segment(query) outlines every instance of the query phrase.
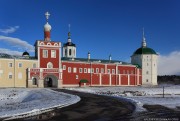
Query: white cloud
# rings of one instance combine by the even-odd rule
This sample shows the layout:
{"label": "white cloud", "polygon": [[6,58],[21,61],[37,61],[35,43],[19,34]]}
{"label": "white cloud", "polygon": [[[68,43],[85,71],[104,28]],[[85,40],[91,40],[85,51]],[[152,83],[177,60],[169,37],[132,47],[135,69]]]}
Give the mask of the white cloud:
{"label": "white cloud", "polygon": [[174,51],[172,52],[167,55],[159,55],[158,64],[158,75],[178,75],[176,74],[180,75],[180,51]]}
{"label": "white cloud", "polygon": [[13,27],[9,27],[6,29],[0,29],[0,32],[5,34],[14,33],[19,27],[20,26],[15,26]]}
{"label": "white cloud", "polygon": [[18,38],[9,37],[5,36],[0,36],[0,41],[4,41],[8,43],[12,46],[18,48],[16,49],[21,48],[28,51],[29,52],[34,52],[34,46],[33,46],[25,41],[22,40]]}
{"label": "white cloud", "polygon": [[22,53],[24,52],[10,50],[8,49],[0,48],[0,53],[5,53],[6,54],[13,55],[22,56]]}

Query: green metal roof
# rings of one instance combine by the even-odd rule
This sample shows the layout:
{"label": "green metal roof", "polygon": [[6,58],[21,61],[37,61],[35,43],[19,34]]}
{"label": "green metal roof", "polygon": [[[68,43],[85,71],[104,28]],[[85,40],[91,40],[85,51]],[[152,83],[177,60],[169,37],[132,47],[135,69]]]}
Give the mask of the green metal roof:
{"label": "green metal roof", "polygon": [[134,53],[135,54],[157,54],[153,49],[146,47],[140,47],[142,48],[138,48]]}
{"label": "green metal roof", "polygon": [[64,61],[69,61],[82,62],[92,62],[105,63],[117,63],[125,65],[131,65],[131,64],[117,60],[112,60],[98,59],[92,59],[88,60],[87,58],[72,58],[74,59],[66,57],[62,57],[61,60]]}

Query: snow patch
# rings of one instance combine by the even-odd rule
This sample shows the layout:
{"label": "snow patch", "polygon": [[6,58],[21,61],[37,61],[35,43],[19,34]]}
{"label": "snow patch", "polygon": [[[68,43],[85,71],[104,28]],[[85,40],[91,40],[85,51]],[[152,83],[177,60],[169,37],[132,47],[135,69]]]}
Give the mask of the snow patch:
{"label": "snow patch", "polygon": [[79,101],[80,101],[80,97],[76,96],[77,95],[72,95],[61,92],[54,91],[49,89],[35,89],[15,88],[8,88],[6,89],[0,89],[0,118],[5,118],[12,119],[26,117],[43,113],[51,110],[56,107],[60,108],[63,107],[76,103]]}
{"label": "snow patch", "polygon": [[[160,86],[152,87],[145,87],[141,86],[135,87],[96,87],[78,88],[66,88],[70,90],[75,90],[77,91],[91,93],[101,95],[106,95],[115,97],[123,99],[132,103],[136,105],[136,111],[145,111],[145,110],[142,106],[145,104],[152,105],[157,104],[162,105],[166,107],[173,108],[180,107],[180,85],[158,85]],[[164,88],[164,94],[165,94],[163,99],[163,86]]]}

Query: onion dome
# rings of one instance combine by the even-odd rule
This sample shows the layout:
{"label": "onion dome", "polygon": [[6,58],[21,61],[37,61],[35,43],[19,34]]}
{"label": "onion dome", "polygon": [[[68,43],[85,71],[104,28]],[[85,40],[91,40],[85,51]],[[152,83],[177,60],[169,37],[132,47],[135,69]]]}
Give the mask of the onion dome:
{"label": "onion dome", "polygon": [[157,54],[152,48],[144,47],[140,47],[142,48],[138,48],[134,53],[135,54]]}
{"label": "onion dome", "polygon": [[24,52],[23,52],[22,56],[25,57],[29,57],[29,53],[26,51]]}
{"label": "onion dome", "polygon": [[51,31],[51,25],[49,25],[48,21],[44,26],[44,31]]}
{"label": "onion dome", "polygon": [[147,45],[144,33],[144,29],[143,27],[143,32],[142,43],[141,47],[136,50],[133,54],[157,54],[152,48],[148,48]]}

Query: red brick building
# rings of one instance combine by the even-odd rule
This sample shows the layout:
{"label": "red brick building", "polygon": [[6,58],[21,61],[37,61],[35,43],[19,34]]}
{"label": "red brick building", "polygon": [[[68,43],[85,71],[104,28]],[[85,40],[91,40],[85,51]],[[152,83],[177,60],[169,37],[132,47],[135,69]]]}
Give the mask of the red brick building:
{"label": "red brick building", "polygon": [[[38,62],[38,66],[34,68],[28,68],[28,81],[27,86],[30,87],[68,87],[73,86],[73,87],[82,85],[95,86],[133,86],[142,85],[142,70],[138,66],[116,60],[112,60],[110,55],[108,60],[98,59],[91,59],[89,52],[87,58],[76,58],[76,45],[71,41],[70,32],[68,34],[68,41],[61,47],[61,42],[57,42],[51,41],[50,35],[51,27],[48,22],[49,16],[50,15],[47,11],[46,16],[47,23],[44,26],[44,40],[37,40],[35,43],[35,56]],[[88,81],[85,83],[80,83],[82,79]],[[62,57],[60,56],[62,52]]]}

